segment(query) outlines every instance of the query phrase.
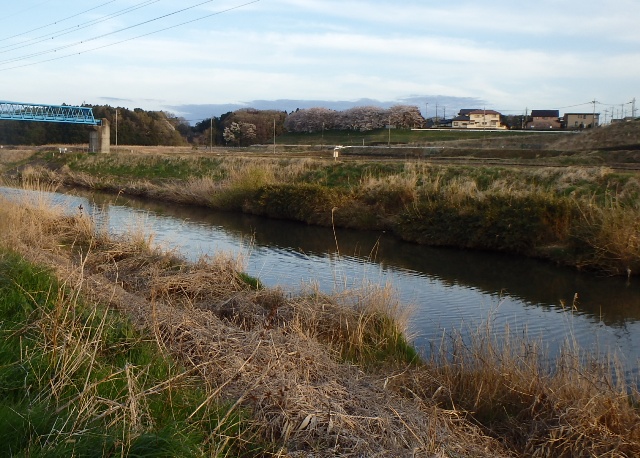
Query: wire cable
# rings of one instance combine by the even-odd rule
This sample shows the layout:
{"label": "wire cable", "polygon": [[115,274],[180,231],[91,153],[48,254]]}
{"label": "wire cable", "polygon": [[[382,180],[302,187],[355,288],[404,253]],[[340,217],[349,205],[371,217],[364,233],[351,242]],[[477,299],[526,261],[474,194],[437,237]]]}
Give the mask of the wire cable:
{"label": "wire cable", "polygon": [[[117,30],[81,41],[64,46],[19,57],[0,61],[0,65],[23,60],[70,48],[93,41],[134,28],[184,12],[217,0],[205,0],[205,1],[152,19]],[[154,3],[160,0],[149,0],[146,4]],[[9,51],[1,51],[0,54],[4,53]],[[148,5],[143,5],[139,7],[147,6]],[[42,41],[49,41],[48,40],[40,40]]]}
{"label": "wire cable", "polygon": [[[22,68],[48,62],[64,59],[72,56],[79,55],[113,46],[141,38],[189,24],[196,22],[215,16],[220,15],[235,10],[260,2],[262,0],[254,0],[194,19],[177,24],[140,35],[116,42],[100,46],[75,53],[70,54],[36,62],[10,67],[0,69],[0,72],[20,68]],[[136,26],[132,26],[122,30],[129,29]],[[203,3],[208,3],[215,0],[211,0]],[[117,32],[113,32],[105,35],[110,35]],[[144,23],[152,22],[150,21],[145,21]]]}
{"label": "wire cable", "polygon": [[[142,8],[158,2],[161,0],[146,0],[146,1],[135,6],[129,7],[104,17],[76,25],[62,30],[52,36],[49,34],[39,36],[16,44],[0,47],[0,49],[12,48],[0,52],[2,54],[20,49],[40,43],[87,28]],[[56,52],[54,51],[56,50],[37,53],[34,55],[40,55],[47,52]],[[30,55],[26,58],[34,56]]]}
{"label": "wire cable", "polygon": [[47,0],[32,6],[20,11],[10,14],[6,15],[1,19],[6,19],[14,16],[19,15],[25,12],[45,4],[50,2],[52,0]]}
{"label": "wire cable", "polygon": [[589,102],[582,103],[568,106],[560,107],[556,108],[559,110],[568,108],[572,108],[585,105],[589,105],[593,104],[593,101],[589,101]]}
{"label": "wire cable", "polygon": [[114,2],[116,0],[111,0],[107,2],[95,7],[65,18],[56,21],[33,29],[14,35],[1,39],[0,41],[4,41],[24,35],[36,31],[46,28],[82,15],[84,14],[100,8]]}

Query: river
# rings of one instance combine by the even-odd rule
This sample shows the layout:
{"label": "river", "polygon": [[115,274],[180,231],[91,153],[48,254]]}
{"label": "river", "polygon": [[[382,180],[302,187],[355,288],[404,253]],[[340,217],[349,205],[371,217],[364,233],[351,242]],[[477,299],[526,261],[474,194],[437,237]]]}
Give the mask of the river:
{"label": "river", "polygon": [[[588,353],[614,353],[622,361],[627,379],[636,381],[640,356],[640,278],[604,277],[541,261],[498,253],[429,247],[403,242],[387,233],[325,228],[246,215],[96,193],[72,191],[65,194],[50,194],[51,201],[63,205],[71,211],[77,211],[80,204],[101,224],[107,224],[112,233],[142,230],[153,237],[154,242],[168,249],[175,249],[191,260],[221,251],[244,257],[247,273],[258,278],[267,286],[279,286],[295,292],[305,284],[316,282],[322,290],[329,292],[361,287],[369,283],[391,285],[404,305],[411,308],[410,333],[417,348],[425,353],[431,344],[458,332],[465,333],[489,322],[493,333],[500,335],[508,328],[511,334],[526,334],[533,339],[540,339],[553,355],[567,339],[575,340]],[[23,192],[0,187],[0,194],[11,195]]]}

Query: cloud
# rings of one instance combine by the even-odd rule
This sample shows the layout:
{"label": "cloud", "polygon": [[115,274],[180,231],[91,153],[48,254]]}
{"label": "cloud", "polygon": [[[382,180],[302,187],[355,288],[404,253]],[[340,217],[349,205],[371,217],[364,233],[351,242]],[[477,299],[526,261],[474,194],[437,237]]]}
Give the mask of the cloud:
{"label": "cloud", "polygon": [[133,99],[126,99],[114,97],[99,97],[99,100],[105,101],[108,104],[121,104],[119,103],[126,104],[130,104],[134,102]]}
{"label": "cloud", "polygon": [[[579,6],[550,0],[516,4],[500,2],[477,3],[467,0],[445,3],[406,0],[399,4],[380,0],[272,0],[258,2],[244,9],[113,46],[106,45],[139,34],[142,30],[92,41],[88,47],[107,46],[81,55],[82,46],[67,50],[71,57],[9,71],[0,71],[0,85],[10,90],[11,98],[38,103],[95,103],[99,101],[149,109],[188,106],[228,106],[230,110],[244,106],[245,101],[285,100],[304,101],[401,100],[408,94],[432,94],[477,100],[497,108],[515,108],[536,104],[550,107],[574,104],[595,97],[619,102],[633,98],[640,72],[640,29],[635,24],[640,13],[638,0],[584,0]],[[167,0],[139,18],[121,16],[116,22],[100,24],[110,31],[184,6],[179,0]],[[238,3],[226,0],[191,11],[192,19]],[[188,18],[182,17],[161,23],[163,27]],[[84,30],[85,37],[96,36],[100,31]],[[76,35],[69,42],[84,38]],[[157,30],[156,25],[143,31]]]}

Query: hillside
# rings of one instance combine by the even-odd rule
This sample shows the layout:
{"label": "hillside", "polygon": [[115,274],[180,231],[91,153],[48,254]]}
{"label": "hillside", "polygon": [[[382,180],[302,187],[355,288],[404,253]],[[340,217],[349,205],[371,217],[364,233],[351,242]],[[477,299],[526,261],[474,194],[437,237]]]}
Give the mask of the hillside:
{"label": "hillside", "polygon": [[579,135],[561,138],[553,144],[554,149],[565,150],[640,150],[640,120],[636,119],[635,121],[626,122],[606,125],[594,130],[585,131]]}
{"label": "hillside", "polygon": [[561,151],[630,150],[640,150],[640,120],[629,122],[610,124],[591,130],[569,133],[560,132],[534,135],[525,137],[494,139],[486,142],[487,146],[496,147],[504,147],[530,149],[537,149]]}

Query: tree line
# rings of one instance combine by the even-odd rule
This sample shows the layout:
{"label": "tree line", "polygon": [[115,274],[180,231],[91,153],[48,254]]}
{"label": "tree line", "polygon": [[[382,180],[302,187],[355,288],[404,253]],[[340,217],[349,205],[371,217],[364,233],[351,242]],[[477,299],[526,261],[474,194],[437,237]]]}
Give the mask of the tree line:
{"label": "tree line", "polygon": [[[422,127],[425,122],[417,106],[399,105],[387,109],[373,106],[356,107],[342,111],[319,108],[299,109],[291,113],[273,110],[242,109],[198,122],[193,126],[184,118],[162,111],[148,111],[138,108],[131,110],[127,108],[95,105],[84,105],[92,108],[95,118],[109,120],[111,127],[111,144],[150,146],[184,146],[190,144],[196,146],[244,146],[269,143],[276,137],[286,132],[299,133],[311,133],[326,130],[346,130],[365,131],[383,128],[388,125],[400,128]],[[88,144],[90,127],[72,124],[0,120],[0,145]]]}
{"label": "tree line", "polygon": [[[138,108],[131,110],[124,108],[115,108],[108,106],[97,106],[85,105],[92,108],[95,119],[106,119],[110,122],[111,143],[116,144],[116,136],[119,144],[151,146],[157,145],[178,146],[187,145],[186,135],[190,128],[186,122],[176,117],[160,111],[146,111]],[[5,145],[81,144],[88,143],[90,126],[65,123],[15,121],[0,120],[0,144]]]}

